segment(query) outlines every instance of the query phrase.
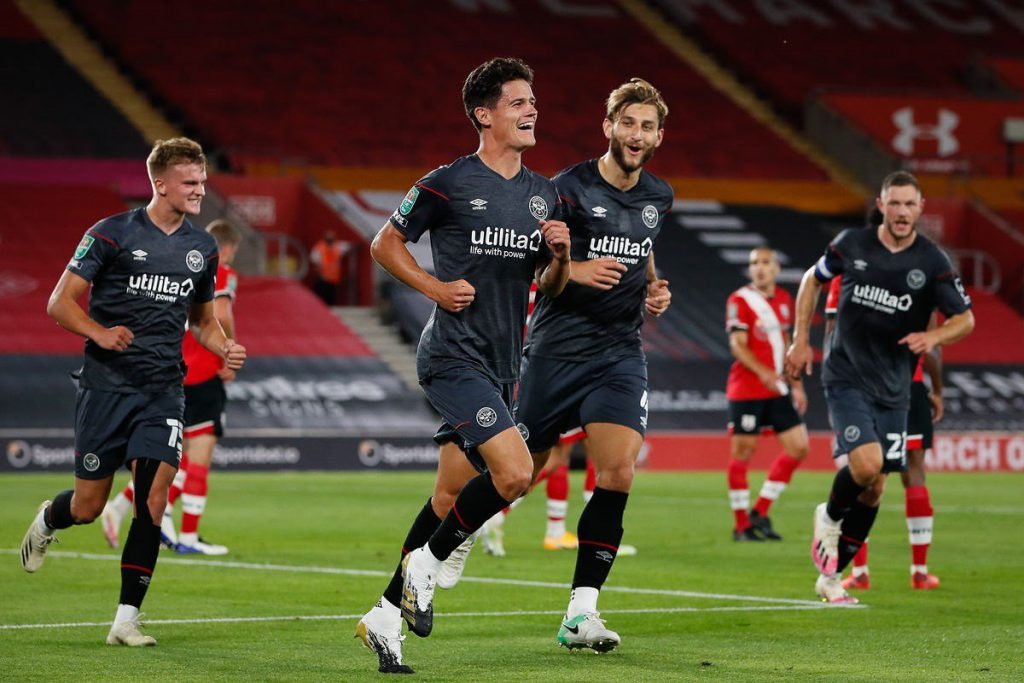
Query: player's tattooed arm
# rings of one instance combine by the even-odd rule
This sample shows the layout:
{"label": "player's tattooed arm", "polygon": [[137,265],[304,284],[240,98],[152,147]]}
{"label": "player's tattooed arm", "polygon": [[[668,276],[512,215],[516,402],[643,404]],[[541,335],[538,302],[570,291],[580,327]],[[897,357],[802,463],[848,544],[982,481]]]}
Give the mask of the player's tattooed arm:
{"label": "player's tattooed arm", "polygon": [[671,302],[671,293],[669,289],[667,280],[659,278],[656,270],[653,250],[649,255],[646,276],[648,284],[647,295],[645,299],[645,306],[648,313],[656,317],[662,315],[668,308]]}
{"label": "player's tattooed arm", "polygon": [[224,359],[226,367],[231,370],[238,370],[243,366],[246,358],[246,348],[226,335],[214,312],[214,304],[212,300],[204,303],[193,303],[189,313],[189,328],[201,345],[212,353]]}
{"label": "player's tattooed arm", "polygon": [[436,303],[441,308],[452,313],[458,313],[470,305],[475,297],[475,289],[470,283],[463,279],[447,282],[443,282],[423,270],[406,247],[407,238],[388,221],[371,242],[371,255],[378,264],[399,281],[416,290]]}
{"label": "player's tattooed arm", "polygon": [[807,270],[802,278],[795,304],[795,316],[793,338],[792,343],[786,353],[785,370],[790,377],[798,378],[802,370],[809,376],[813,368],[813,354],[810,344],[810,326],[820,293],[821,284],[815,274],[815,266]]}
{"label": "player's tattooed arm", "polygon": [[106,350],[123,351],[133,342],[134,334],[129,328],[120,325],[106,328],[90,318],[78,302],[90,288],[90,283],[80,276],[69,271],[65,270],[51,294],[47,306],[47,314],[66,330],[87,338]]}
{"label": "player's tattooed arm", "polygon": [[535,275],[539,290],[546,296],[557,297],[563,290],[570,277],[571,272],[570,249],[570,235],[568,227],[562,220],[540,220],[540,224],[543,238],[552,255],[552,259],[536,270]]}

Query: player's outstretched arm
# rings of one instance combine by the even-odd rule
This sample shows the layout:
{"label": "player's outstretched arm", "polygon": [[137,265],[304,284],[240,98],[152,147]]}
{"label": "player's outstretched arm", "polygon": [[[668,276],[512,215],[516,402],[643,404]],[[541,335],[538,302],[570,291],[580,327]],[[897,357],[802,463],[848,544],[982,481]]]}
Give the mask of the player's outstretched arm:
{"label": "player's outstretched arm", "polygon": [[106,350],[123,351],[132,343],[134,336],[133,332],[123,325],[106,328],[90,318],[78,303],[90,286],[89,282],[80,276],[69,271],[65,270],[50,296],[47,307],[47,314],[66,330],[87,338]]}
{"label": "player's outstretched arm", "polygon": [[375,261],[396,279],[418,291],[448,312],[457,313],[469,306],[475,298],[475,288],[465,280],[461,279],[451,282],[442,282],[422,269],[408,250],[406,237],[388,221],[371,242],[371,254]]}
{"label": "player's outstretched arm", "polygon": [[793,336],[793,341],[786,354],[785,367],[786,373],[795,378],[800,376],[801,371],[811,374],[813,367],[813,353],[810,346],[810,328],[813,315],[819,296],[821,285],[816,276],[814,266],[807,270],[802,278],[795,304],[795,316]]}
{"label": "player's outstretched arm", "polygon": [[201,345],[212,353],[224,359],[226,368],[234,371],[240,369],[244,364],[246,356],[246,348],[225,334],[223,329],[214,312],[214,301],[200,303],[194,303],[190,309],[189,320],[189,328]]}
{"label": "player's outstretched arm", "polygon": [[543,237],[548,248],[552,254],[552,260],[542,267],[538,269],[535,275],[539,290],[546,296],[555,297],[561,293],[569,279],[571,273],[570,250],[570,235],[568,227],[563,221],[555,220],[545,221],[541,219],[540,224]]}

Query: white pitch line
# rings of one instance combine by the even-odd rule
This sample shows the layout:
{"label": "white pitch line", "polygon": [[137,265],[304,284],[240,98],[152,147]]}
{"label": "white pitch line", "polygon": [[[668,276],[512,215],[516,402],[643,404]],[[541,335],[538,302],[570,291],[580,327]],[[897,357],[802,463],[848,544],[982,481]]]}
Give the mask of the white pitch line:
{"label": "white pitch line", "polygon": [[[851,609],[864,608],[864,605],[832,605],[825,603],[815,603],[811,605],[737,606],[702,608],[690,607],[666,608],[647,608],[603,610],[601,614],[657,614],[713,612],[792,611],[801,611],[831,609]],[[252,617],[227,617],[184,619],[144,619],[144,625],[179,625],[235,623],[255,623],[293,621],[330,621],[359,619],[364,616],[363,612],[354,614],[322,615],[299,615]],[[564,616],[564,611],[552,610],[521,610],[515,611],[435,613],[442,618],[518,617],[525,616]],[[0,631],[13,630],[101,627],[106,627],[111,624],[107,622],[76,622],[21,624],[0,624]]]}
{"label": "white pitch line", "polygon": [[[390,577],[392,573],[378,570],[363,570],[329,567],[250,563],[216,560],[171,558],[160,558],[159,564],[169,564],[269,571],[379,577]],[[601,590],[608,592],[739,601],[810,606],[821,606],[818,601],[735,594],[711,593],[669,589],[661,589],[606,585]],[[467,582],[542,588],[568,589],[572,586],[567,583],[484,577],[463,576],[461,580]],[[48,556],[78,559],[111,561],[121,559],[118,555],[109,554],[50,551]],[[20,549],[0,549],[0,554],[20,554]]]}

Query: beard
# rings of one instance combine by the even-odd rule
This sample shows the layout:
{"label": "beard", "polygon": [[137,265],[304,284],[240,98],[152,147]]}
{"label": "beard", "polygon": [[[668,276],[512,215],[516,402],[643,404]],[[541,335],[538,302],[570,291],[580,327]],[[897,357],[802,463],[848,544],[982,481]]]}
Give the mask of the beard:
{"label": "beard", "polygon": [[624,151],[625,147],[618,139],[612,138],[610,146],[610,150],[613,158],[622,170],[627,172],[632,172],[638,170],[652,158],[655,151],[655,147],[651,146],[646,149],[638,162],[627,161]]}
{"label": "beard", "polygon": [[905,235],[898,235],[895,229],[896,223],[893,221],[886,220],[884,224],[886,229],[894,241],[897,243],[910,238],[916,231],[916,223],[910,224],[910,231]]}

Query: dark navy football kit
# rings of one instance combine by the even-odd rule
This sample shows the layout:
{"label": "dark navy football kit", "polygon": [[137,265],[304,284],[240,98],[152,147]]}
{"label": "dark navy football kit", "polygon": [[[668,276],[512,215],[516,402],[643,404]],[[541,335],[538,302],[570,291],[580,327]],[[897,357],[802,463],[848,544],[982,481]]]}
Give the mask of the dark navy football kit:
{"label": "dark navy football kit", "polygon": [[588,423],[603,422],[624,425],[644,435],[647,425],[647,369],[639,332],[643,321],[648,265],[654,243],[674,202],[670,185],[644,170],[635,186],[624,191],[603,180],[595,158],[568,168],[552,178],[560,194],[570,232],[572,261],[586,261],[610,256],[627,267],[618,284],[606,291],[569,281],[559,297],[538,296],[528,335],[516,417],[532,452],[544,451],[558,442],[559,434]]}
{"label": "dark navy football kit", "polygon": [[837,321],[823,369],[822,377],[839,452],[848,452],[865,443],[877,442],[882,445],[885,472],[899,471],[905,467],[907,420],[912,374],[919,357],[898,341],[910,333],[925,331],[934,308],[948,317],[969,311],[971,303],[948,257],[930,240],[919,233],[909,247],[893,254],[879,239],[877,228],[845,230],[830,244],[815,266],[815,275],[822,283],[842,274]]}
{"label": "dark navy football kit", "polygon": [[213,299],[218,254],[215,239],[186,220],[178,230],[168,236],[151,221],[144,207],[103,219],[85,233],[66,269],[91,283],[88,316],[104,327],[124,326],[133,332],[134,339],[124,352],[105,350],[91,340],[85,341],[85,359],[79,377],[75,424],[76,477],[99,480],[112,474],[118,467],[140,457],[159,460],[177,467],[181,452],[181,437],[184,400],[182,386],[184,375],[181,347],[188,313],[193,303],[205,303]]}
{"label": "dark navy football kit", "polygon": [[514,425],[511,401],[519,374],[530,287],[536,268],[552,259],[542,234],[540,221],[561,219],[561,206],[553,183],[523,166],[511,180],[497,174],[474,153],[428,174],[413,186],[389,221],[412,243],[429,230],[436,278],[445,283],[465,279],[476,291],[472,304],[455,314],[436,306],[421,336],[417,351],[417,373],[427,398],[445,420],[434,439],[439,444],[454,440],[478,467],[483,466],[474,448]]}

